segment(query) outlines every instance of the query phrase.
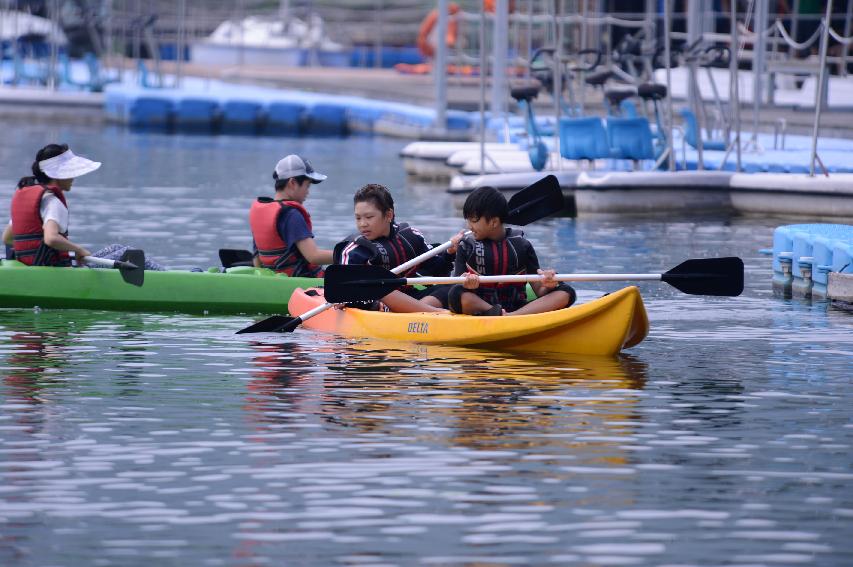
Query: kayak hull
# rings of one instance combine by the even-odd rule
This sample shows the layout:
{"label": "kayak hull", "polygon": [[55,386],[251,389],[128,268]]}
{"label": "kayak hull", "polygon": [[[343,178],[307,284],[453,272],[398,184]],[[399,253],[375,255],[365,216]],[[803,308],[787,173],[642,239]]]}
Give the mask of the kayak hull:
{"label": "kayak hull", "polygon": [[92,309],[143,312],[175,312],[199,314],[284,314],[290,294],[297,288],[319,285],[323,280],[315,278],[293,278],[264,269],[245,267],[231,268],[225,272],[146,271],[143,286],[137,287],[124,282],[118,270],[108,269],[39,267],[25,266],[19,262],[4,260],[0,264],[0,308]]}
{"label": "kayak hull", "polygon": [[[304,322],[303,326],[314,330],[334,333],[349,337],[366,337],[379,339],[463,346],[505,351],[538,352],[590,355],[613,355],[642,341],[648,333],[649,322],[638,288],[631,286],[587,303],[556,311],[532,315],[493,317],[479,317],[441,313],[387,313],[350,308],[330,309]],[[323,303],[322,289],[310,290],[297,289],[291,296],[288,306],[291,315],[298,316]]]}

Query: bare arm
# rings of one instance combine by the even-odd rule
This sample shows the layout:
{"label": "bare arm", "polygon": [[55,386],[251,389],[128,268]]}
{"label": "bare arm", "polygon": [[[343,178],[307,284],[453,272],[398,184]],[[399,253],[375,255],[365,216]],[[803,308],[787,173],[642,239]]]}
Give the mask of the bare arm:
{"label": "bare arm", "polygon": [[333,251],[321,249],[317,246],[315,239],[311,238],[306,238],[297,242],[296,246],[300,253],[310,262],[314,264],[321,265],[331,264],[333,261]]}
{"label": "bare arm", "polygon": [[7,245],[12,246],[14,242],[14,235],[11,223],[10,225],[8,223],[4,229],[2,239],[3,237],[3,242]]}
{"label": "bare arm", "polygon": [[59,231],[59,225],[53,220],[48,220],[44,225],[44,241],[46,245],[54,249],[62,251],[74,251],[78,259],[80,259],[85,256],[90,256],[91,252],[81,246],[74,244],[62,235]]}

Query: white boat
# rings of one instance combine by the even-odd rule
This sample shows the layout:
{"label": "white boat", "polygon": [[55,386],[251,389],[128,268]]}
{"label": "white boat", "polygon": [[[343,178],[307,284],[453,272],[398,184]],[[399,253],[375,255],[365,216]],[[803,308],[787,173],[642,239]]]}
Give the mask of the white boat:
{"label": "white boat", "polygon": [[[496,152],[487,152],[486,159],[481,161],[479,153],[452,157],[457,158],[452,165],[449,158],[448,165],[456,168],[462,175],[472,175],[496,173],[511,173],[534,172],[527,150],[505,150]],[[588,166],[577,161],[561,158],[557,152],[550,152],[545,164],[545,170],[564,170],[577,172]],[[602,167],[606,165],[603,159],[596,163],[596,167]],[[458,166],[454,165],[466,157],[468,158]]]}
{"label": "white boat", "polygon": [[774,214],[819,217],[840,217],[853,219],[853,173],[837,173],[826,176],[819,174],[813,177],[803,174],[775,173],[734,173],[729,181],[731,204],[736,211],[743,213]]}
{"label": "white boat", "polygon": [[562,214],[569,215],[575,215],[574,196],[574,186],[579,172],[563,170],[546,170],[538,172],[534,171],[526,172],[487,174],[481,175],[455,175],[451,178],[450,185],[447,191],[452,197],[454,205],[461,208],[469,193],[480,186],[491,186],[507,194],[507,199],[516,192],[538,181],[548,175],[556,176],[564,196],[565,202],[565,208]]}
{"label": "white boat", "polygon": [[730,210],[729,183],[732,173],[725,171],[654,171],[592,172],[584,171],[577,176],[574,192],[575,203],[578,214],[593,213],[633,213],[644,214],[656,212],[705,212]]}
{"label": "white boat", "polygon": [[334,42],[324,35],[322,20],[317,16],[312,16],[308,23],[298,19],[274,20],[251,16],[239,21],[225,20],[205,39],[194,44],[192,50],[192,59],[195,63],[215,65],[239,65],[302,66],[310,63],[332,66],[345,66],[349,64],[350,51],[340,44]]}
{"label": "white boat", "polygon": [[[405,171],[410,175],[417,177],[435,179],[448,179],[456,172],[455,168],[448,167],[447,160],[455,152],[464,150],[476,151],[479,156],[480,142],[419,141],[410,143],[401,150],[399,155],[402,159]],[[519,146],[515,144],[495,143],[485,143],[486,152],[499,151],[509,148],[519,151]]]}

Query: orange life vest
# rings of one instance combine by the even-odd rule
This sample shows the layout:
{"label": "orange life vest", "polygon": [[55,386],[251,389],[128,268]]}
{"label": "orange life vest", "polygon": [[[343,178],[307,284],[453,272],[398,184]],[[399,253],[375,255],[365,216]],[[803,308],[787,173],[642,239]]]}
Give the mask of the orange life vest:
{"label": "orange life vest", "polygon": [[290,276],[311,277],[323,277],[322,267],[308,262],[293,243],[286,243],[278,232],[277,225],[279,215],[283,214],[289,209],[295,209],[302,215],[306,222],[309,230],[313,229],[310,216],[306,209],[299,203],[294,201],[279,201],[266,197],[260,197],[253,204],[250,210],[249,217],[250,226],[256,245],[259,259],[262,266]]}
{"label": "orange life vest", "polygon": [[[67,203],[63,193],[58,187],[50,185],[33,185],[18,189],[13,196],[11,206],[11,213],[14,238],[14,246],[15,258],[26,265],[45,266],[71,266],[71,261],[68,252],[54,249],[44,244],[44,222],[40,212],[40,208],[43,196],[46,191],[51,191],[67,208]],[[67,237],[67,232],[61,235]]]}

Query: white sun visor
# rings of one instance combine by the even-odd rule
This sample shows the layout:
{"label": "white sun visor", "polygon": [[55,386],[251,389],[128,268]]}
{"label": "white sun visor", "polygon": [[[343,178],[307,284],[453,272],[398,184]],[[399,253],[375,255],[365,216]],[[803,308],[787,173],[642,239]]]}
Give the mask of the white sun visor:
{"label": "white sun visor", "polygon": [[69,179],[76,178],[96,170],[101,166],[101,162],[96,162],[74,154],[70,149],[59,155],[39,162],[39,166],[44,173],[52,179]]}

